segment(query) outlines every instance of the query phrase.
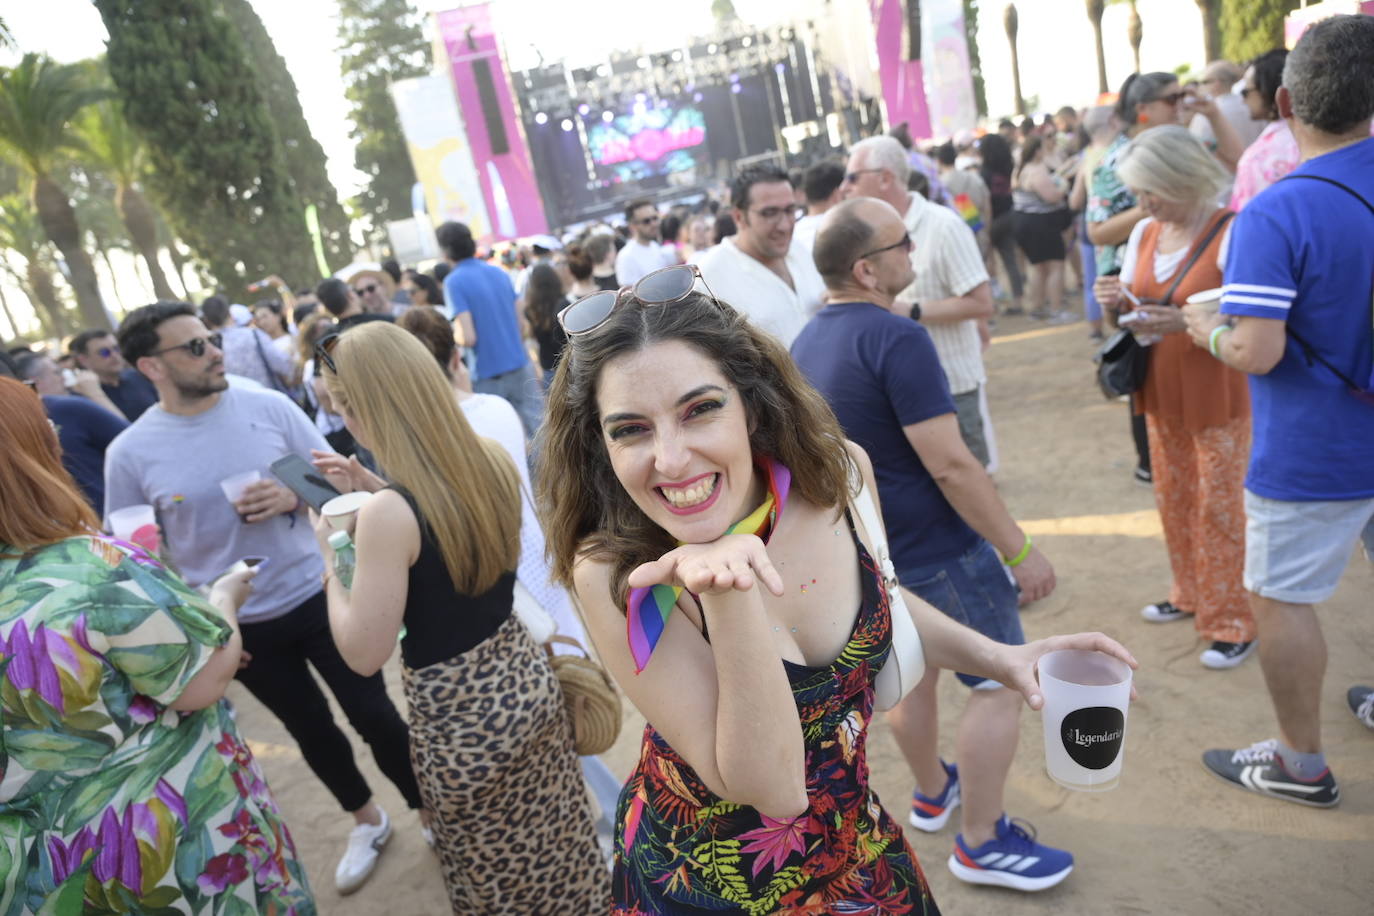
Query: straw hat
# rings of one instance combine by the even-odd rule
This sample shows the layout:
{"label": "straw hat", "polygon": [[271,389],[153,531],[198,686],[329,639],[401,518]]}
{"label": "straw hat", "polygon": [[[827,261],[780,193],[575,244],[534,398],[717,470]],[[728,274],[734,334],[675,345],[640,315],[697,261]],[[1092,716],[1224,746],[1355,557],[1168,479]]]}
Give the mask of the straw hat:
{"label": "straw hat", "polygon": [[382,289],[384,299],[390,300],[396,291],[396,284],[392,277],[375,262],[359,262],[346,266],[335,273],[335,278],[342,280],[355,288],[366,279],[371,279],[376,281]]}

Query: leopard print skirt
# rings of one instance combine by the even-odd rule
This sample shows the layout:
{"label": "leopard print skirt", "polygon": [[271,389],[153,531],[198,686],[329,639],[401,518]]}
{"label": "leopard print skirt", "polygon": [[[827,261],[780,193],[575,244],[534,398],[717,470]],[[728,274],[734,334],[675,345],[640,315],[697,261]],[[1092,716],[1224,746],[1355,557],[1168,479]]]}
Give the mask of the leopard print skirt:
{"label": "leopard print skirt", "polygon": [[545,655],[513,614],[492,637],[473,649],[449,660],[415,670],[403,666],[403,685],[409,708],[411,758],[425,807],[434,813],[432,828],[454,914],[606,914],[609,909],[609,875],[595,835],[591,808],[573,746],[559,687]]}

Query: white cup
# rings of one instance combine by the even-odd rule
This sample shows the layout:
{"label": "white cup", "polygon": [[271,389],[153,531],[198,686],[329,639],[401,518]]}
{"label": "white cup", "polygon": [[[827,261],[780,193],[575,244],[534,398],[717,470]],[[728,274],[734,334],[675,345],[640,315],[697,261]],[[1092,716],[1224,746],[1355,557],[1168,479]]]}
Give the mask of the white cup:
{"label": "white cup", "polygon": [[1223,288],[1215,288],[1196,293],[1188,297],[1185,304],[1186,307],[1195,307],[1197,311],[1215,315],[1218,312],[1223,294]]}
{"label": "white cup", "polygon": [[1054,781],[1070,789],[1094,792],[1111,790],[1118,784],[1121,771],[1132,677],[1131,668],[1120,660],[1099,652],[1083,650],[1060,650],[1043,655],[1038,662],[1040,687],[1044,700],[1042,711],[1047,771]]}
{"label": "white cup", "polygon": [[263,478],[260,471],[255,469],[232,475],[221,480],[219,485],[226,498],[232,506],[238,502],[244,491],[249,485]]}
{"label": "white cup", "polygon": [[154,506],[147,504],[138,504],[121,508],[110,512],[107,518],[107,523],[113,536],[118,539],[134,543],[153,553],[159,550],[159,537]]}
{"label": "white cup", "polygon": [[375,494],[365,491],[353,491],[332,498],[323,504],[320,511],[330,526],[337,530],[350,530],[353,518],[366,502],[372,498]]}

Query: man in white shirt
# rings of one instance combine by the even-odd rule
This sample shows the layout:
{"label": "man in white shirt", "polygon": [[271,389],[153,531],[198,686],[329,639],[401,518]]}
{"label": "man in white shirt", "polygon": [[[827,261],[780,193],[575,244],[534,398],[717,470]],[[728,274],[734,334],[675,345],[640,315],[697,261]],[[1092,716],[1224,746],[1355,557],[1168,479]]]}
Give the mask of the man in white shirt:
{"label": "man in white shirt", "polygon": [[986,376],[981,355],[982,341],[979,324],[995,314],[988,275],[973,232],[952,209],[934,204],[907,190],[909,167],[904,148],[892,137],[873,137],[858,142],[851,150],[844,187],[846,197],[872,197],[886,201],[902,215],[912,243],[910,258],[917,277],[897,298],[899,303],[909,303],[908,315],[928,329],[953,395],[960,431],[971,452],[987,467],[990,463],[989,435],[980,403]]}
{"label": "man in white shirt", "polygon": [[806,215],[797,221],[793,234],[794,239],[810,249],[814,249],[814,241],[821,222],[825,214],[842,200],[845,168],[843,163],[833,160],[825,160],[809,167],[803,176],[802,187],[805,197]]}
{"label": "man in white shirt", "polygon": [[[1233,87],[1242,80],[1243,68],[1229,61],[1219,60],[1207,64],[1199,83],[1203,94],[1214,102],[1221,114],[1239,136],[1239,150],[1242,151],[1255,141],[1265,125],[1265,121],[1254,121],[1242,97],[1233,91]],[[1193,115],[1188,124],[1189,129],[1207,148],[1215,153],[1223,153],[1218,144],[1218,138],[1212,123],[1205,114],[1200,112]],[[1222,158],[1222,164],[1234,173],[1236,161]]]}
{"label": "man in white shirt", "polygon": [[795,209],[792,188],[785,171],[774,165],[759,165],[743,170],[734,181],[731,194],[732,214],[739,231],[704,253],[697,262],[710,291],[789,347],[811,316],[824,304],[825,286],[812,260],[810,247],[794,239]]}
{"label": "man in white shirt", "polygon": [[629,202],[624,212],[632,236],[618,254],[615,261],[617,284],[622,287],[632,286],[647,274],[678,262],[672,250],[663,248],[659,242],[659,230],[660,216],[654,204],[645,198]]}

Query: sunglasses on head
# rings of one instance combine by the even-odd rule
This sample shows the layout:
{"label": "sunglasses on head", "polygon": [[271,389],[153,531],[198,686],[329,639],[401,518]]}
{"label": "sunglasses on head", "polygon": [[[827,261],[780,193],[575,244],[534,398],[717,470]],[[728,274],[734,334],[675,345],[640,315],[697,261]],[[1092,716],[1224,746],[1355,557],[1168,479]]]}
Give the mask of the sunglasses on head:
{"label": "sunglasses on head", "polygon": [[354,292],[360,296],[368,295],[376,291],[378,287],[376,283],[361,287],[354,288]]}
{"label": "sunglasses on head", "polygon": [[331,355],[341,336],[336,330],[325,335],[315,344],[314,352],[317,363],[322,364],[334,375],[338,375],[337,367]]}
{"label": "sunglasses on head", "polygon": [[621,302],[624,293],[629,292],[629,296],[645,305],[663,305],[683,300],[692,292],[697,279],[701,279],[711,300],[719,306],[719,300],[714,296],[697,266],[692,264],[682,264],[659,269],[648,274],[630,288],[623,287],[618,290],[604,290],[593,293],[574,302],[558,313],[558,320],[567,336],[573,337],[591,332],[606,322]]}
{"label": "sunglasses on head", "polygon": [[199,337],[194,338],[184,343],[153,351],[150,355],[155,356],[175,350],[186,349],[194,358],[199,358],[205,355],[208,346],[212,346],[217,349],[222,349],[222,335],[216,331],[203,338]]}

